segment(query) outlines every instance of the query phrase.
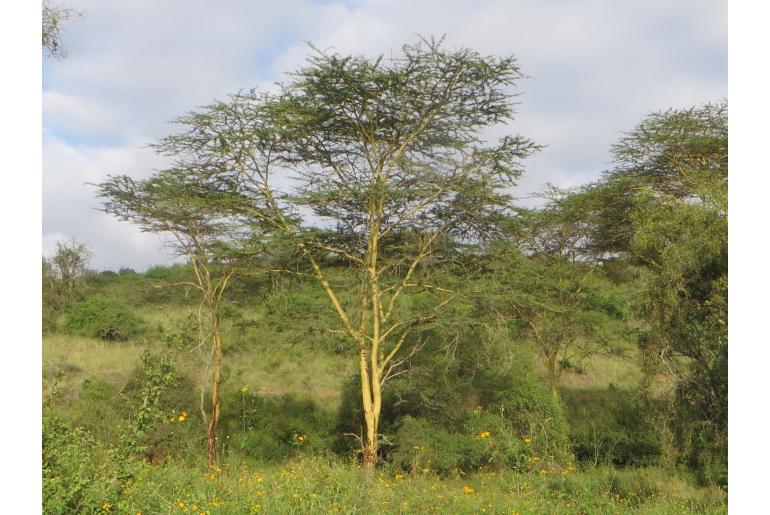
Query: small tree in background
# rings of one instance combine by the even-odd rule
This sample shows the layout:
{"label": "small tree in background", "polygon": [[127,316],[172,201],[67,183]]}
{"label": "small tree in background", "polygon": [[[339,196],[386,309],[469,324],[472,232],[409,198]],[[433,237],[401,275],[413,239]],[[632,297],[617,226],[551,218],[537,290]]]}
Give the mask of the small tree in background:
{"label": "small tree in background", "polygon": [[54,254],[50,258],[42,257],[42,278],[44,310],[57,311],[69,302],[83,290],[85,277],[92,254],[87,245],[73,238],[57,242]]}
{"label": "small tree in background", "polygon": [[519,209],[516,217],[511,220],[511,242],[493,247],[493,284],[482,291],[481,303],[497,317],[507,322],[518,322],[533,339],[543,360],[552,395],[558,397],[558,387],[563,370],[576,362],[610,350],[612,340],[622,336],[625,311],[618,300],[609,295],[607,282],[602,278],[601,259],[587,247],[592,226],[587,216],[586,198],[550,185],[539,195],[546,203],[538,209]]}

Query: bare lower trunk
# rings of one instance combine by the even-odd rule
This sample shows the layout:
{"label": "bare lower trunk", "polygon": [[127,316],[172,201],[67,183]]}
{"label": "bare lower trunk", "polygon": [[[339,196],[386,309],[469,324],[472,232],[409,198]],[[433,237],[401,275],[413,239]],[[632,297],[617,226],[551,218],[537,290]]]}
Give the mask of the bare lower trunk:
{"label": "bare lower trunk", "polygon": [[363,466],[366,471],[372,471],[375,469],[377,461],[377,445],[376,438],[372,439],[367,435],[366,439],[364,440],[363,455]]}
{"label": "bare lower trunk", "polygon": [[377,442],[378,427],[381,405],[381,398],[379,384],[379,378],[375,370],[370,374],[366,352],[362,347],[360,354],[361,389],[366,432],[362,437],[363,463],[364,469],[369,472],[375,469],[377,461],[378,441]]}
{"label": "bare lower trunk", "polygon": [[207,455],[209,464],[214,465],[217,461],[217,431],[220,414],[220,404],[221,370],[222,357],[221,346],[221,338],[218,332],[214,335],[215,345],[215,365],[212,389],[212,398],[211,415],[208,428],[207,437]]}

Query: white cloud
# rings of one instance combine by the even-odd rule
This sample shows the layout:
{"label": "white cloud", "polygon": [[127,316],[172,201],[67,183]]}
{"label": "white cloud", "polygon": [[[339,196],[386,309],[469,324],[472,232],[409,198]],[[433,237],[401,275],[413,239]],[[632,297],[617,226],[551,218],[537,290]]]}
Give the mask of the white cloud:
{"label": "white cloud", "polygon": [[80,140],[92,142],[127,138],[132,133],[132,128],[128,123],[129,117],[125,106],[115,105],[109,105],[101,101],[82,96],[69,95],[55,91],[43,91],[43,103],[44,125],[48,131],[63,135],[70,135]]}
{"label": "white cloud", "polygon": [[570,187],[593,179],[610,164],[609,145],[650,111],[716,100],[727,95],[727,4],[722,0],[632,0],[621,2],[598,0],[455,1],[371,0],[348,2],[298,0],[264,3],[243,0],[224,3],[135,0],[111,1],[83,0],[71,3],[86,16],[65,29],[64,38],[72,57],[60,62],[46,61],[44,73],[44,121],[47,132],[44,145],[44,236],[47,242],[63,234],[91,240],[100,266],[143,265],[164,260],[156,240],[90,209],[98,203],[84,182],[97,181],[113,171],[144,177],[163,163],[142,146],[173,130],[166,122],[185,111],[235,91],[256,86],[264,90],[302,64],[309,52],[304,40],[348,54],[397,54],[402,44],[415,42],[417,35],[446,35],[448,47],[467,46],[486,54],[515,54],[528,78],[520,82],[519,117],[505,132],[519,133],[549,146],[531,159],[517,195],[535,191],[548,181]]}
{"label": "white cloud", "polygon": [[94,253],[92,264],[97,269],[118,267],[122,265],[143,268],[154,263],[167,262],[171,257],[161,253],[162,239],[152,235],[141,233],[138,228],[121,222],[97,210],[101,203],[94,195],[94,187],[88,184],[100,182],[109,174],[125,173],[137,177],[147,176],[156,167],[162,166],[162,161],[148,149],[137,150],[133,147],[115,148],[76,148],[50,135],[45,135],[43,142],[43,162],[45,173],[43,184],[43,253],[49,255],[54,250],[56,241],[73,237],[87,244]]}

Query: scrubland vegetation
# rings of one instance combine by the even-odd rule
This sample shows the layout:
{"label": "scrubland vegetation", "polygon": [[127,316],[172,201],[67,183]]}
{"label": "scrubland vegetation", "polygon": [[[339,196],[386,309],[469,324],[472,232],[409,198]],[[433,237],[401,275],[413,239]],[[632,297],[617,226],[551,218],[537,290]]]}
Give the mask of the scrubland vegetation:
{"label": "scrubland vegetation", "polygon": [[[190,272],[189,267],[179,266],[139,274],[128,270],[86,274],[83,284],[84,299],[55,317],[43,339],[44,379],[44,489],[46,512],[171,513],[327,512],[588,513],[696,513],[725,511],[725,491],[712,481],[698,481],[697,472],[671,462],[669,436],[661,431],[640,390],[639,354],[630,338],[616,342],[620,354],[576,362],[563,371],[558,400],[552,397],[536,342],[526,335],[481,319],[458,332],[456,341],[441,342],[414,355],[409,372],[394,381],[384,400],[382,464],[372,480],[359,470],[356,438],[343,433],[360,433],[361,417],[354,363],[338,348],[346,342],[323,327],[335,324],[322,292],[310,280],[284,279],[275,284],[252,282],[259,300],[240,292],[233,298],[224,323],[226,336],[220,464],[209,468],[204,454],[206,431],[199,410],[200,364],[206,360],[196,348],[196,303],[180,287],[166,286],[177,295],[159,298],[157,285]],[[139,320],[133,339],[121,341],[80,336],[71,321],[85,310],[116,304]],[[623,303],[631,301],[632,292],[622,283],[611,290]],[[155,405],[149,413],[142,404],[158,389]],[[168,360],[164,369],[155,360],[165,355]]]}
{"label": "scrubland vegetation", "polygon": [[[599,182],[569,191],[548,186],[537,209],[518,207],[509,193],[536,144],[516,135],[486,145],[480,131],[513,118],[510,89],[521,75],[513,58],[484,58],[469,50],[445,51],[437,41],[424,41],[390,62],[317,53],[278,95],[240,94],[179,118],[182,131],[159,142],[156,150],[173,158],[174,166],[142,181],[115,175],[96,187],[106,211],[149,232],[166,234],[185,264],[146,270],[89,271],[87,249],[74,240],[60,244],[55,257],[43,260],[43,499],[46,513],[725,513],[727,505],[727,106],[723,103],[651,114],[614,146],[615,163]],[[274,190],[273,175],[287,169],[298,175],[296,192]],[[314,225],[298,216],[305,210],[326,222]]]}

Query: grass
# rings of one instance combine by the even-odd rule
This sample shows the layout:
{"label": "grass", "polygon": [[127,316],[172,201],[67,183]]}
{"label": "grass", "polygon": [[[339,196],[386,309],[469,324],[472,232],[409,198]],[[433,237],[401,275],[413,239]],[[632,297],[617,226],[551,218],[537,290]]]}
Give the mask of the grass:
{"label": "grass", "polygon": [[628,389],[637,387],[642,376],[641,371],[632,357],[622,357],[594,356],[590,363],[583,364],[584,370],[581,375],[565,369],[561,379],[561,387],[567,389],[593,389],[600,388],[605,389],[612,385],[619,388]]}
{"label": "grass", "polygon": [[[381,468],[374,476],[366,476],[359,467],[332,457],[311,457],[270,466],[253,467],[243,463],[227,463],[214,469],[198,468],[172,461],[157,467],[142,465],[130,480],[124,482],[119,496],[107,494],[89,500],[96,510],[146,514],[153,513],[239,514],[254,513],[423,513],[592,514],[629,513],[652,514],[727,513],[725,494],[717,489],[694,489],[682,478],[670,478],[665,470],[651,469],[617,473],[608,469],[593,469],[576,473],[528,475],[514,472],[492,473],[481,472],[444,478],[430,474],[412,475],[394,474]],[[105,464],[97,481],[110,481],[113,474],[112,464]],[[55,476],[44,479],[52,488],[63,479]]]}
{"label": "grass", "polygon": [[[123,460],[104,448],[92,455],[93,462],[82,466],[90,475],[87,479],[66,477],[73,467],[47,471],[43,481],[47,513],[70,513],[73,509],[55,506],[68,495],[72,480],[85,492],[76,511],[130,513],[347,513],[641,513],[645,514],[726,513],[726,493],[715,487],[697,487],[691,476],[658,468],[587,468],[565,474],[557,470],[531,474],[508,470],[500,472],[481,471],[442,478],[431,473],[402,475],[384,466],[372,477],[365,476],[358,465],[321,451],[270,463],[244,457],[236,450],[224,451],[222,469],[207,469],[192,437],[177,457],[155,465],[132,459]],[[238,315],[224,321],[225,360],[223,389],[239,402],[238,389],[245,384],[253,394],[277,399],[286,394],[312,400],[332,414],[339,404],[342,382],[355,371],[356,360],[346,343],[327,332],[337,324],[320,292],[304,284],[294,284],[294,292],[280,291],[263,301],[237,305]],[[95,411],[80,398],[84,380],[105,381],[111,386],[103,394],[112,399],[138,367],[146,345],[159,345],[162,334],[158,328],[173,329],[196,305],[146,304],[135,307],[146,325],[140,341],[116,343],[58,334],[43,337],[43,399],[57,399],[45,405],[44,414],[76,421]],[[581,373],[566,370],[559,388],[574,420],[597,420],[606,408],[600,401],[610,394],[621,396],[637,387],[642,374],[630,349],[627,357],[595,356]],[[196,351],[179,356],[179,371],[197,382],[205,363],[205,352]],[[194,412],[186,423],[191,435],[203,436],[203,421],[193,432]],[[238,320],[255,321],[251,326],[238,328]],[[81,450],[75,449],[73,463],[81,461]],[[224,407],[237,415],[241,405]],[[541,359],[534,366],[546,377]],[[317,449],[325,448],[321,435]],[[95,414],[93,424],[102,424]],[[237,419],[230,429],[239,429]]]}
{"label": "grass", "polygon": [[240,385],[244,384],[264,395],[277,396],[287,394],[292,394],[302,397],[310,397],[317,400],[335,405],[339,402],[341,380],[353,373],[355,364],[351,356],[341,356],[314,349],[307,350],[296,346],[285,346],[284,350],[265,346],[265,348],[240,352],[232,357],[230,365],[232,372],[228,382]]}
{"label": "grass", "polygon": [[81,383],[85,378],[102,379],[114,384],[124,383],[133,369],[139,364],[143,346],[136,342],[110,342],[70,335],[46,335],[42,340],[43,360],[43,398],[47,400],[56,389],[56,395],[72,400],[78,397]]}

